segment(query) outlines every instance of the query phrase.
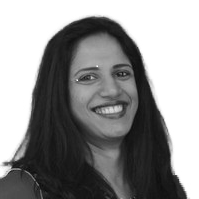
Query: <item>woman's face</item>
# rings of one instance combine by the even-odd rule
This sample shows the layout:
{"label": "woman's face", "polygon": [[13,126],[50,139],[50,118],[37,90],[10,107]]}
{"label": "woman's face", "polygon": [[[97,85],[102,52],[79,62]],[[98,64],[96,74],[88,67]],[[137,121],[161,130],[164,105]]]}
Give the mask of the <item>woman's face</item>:
{"label": "woman's face", "polygon": [[132,125],[138,106],[138,97],[134,74],[130,61],[124,53],[116,39],[106,34],[99,34],[97,35],[90,36],[82,40],[79,44],[73,61],[71,65],[70,74],[70,81],[69,85],[70,97],[72,113],[78,121],[79,124],[83,125],[84,129],[87,129],[86,136],[91,140],[104,140],[108,141],[117,138],[123,138],[129,131]]}

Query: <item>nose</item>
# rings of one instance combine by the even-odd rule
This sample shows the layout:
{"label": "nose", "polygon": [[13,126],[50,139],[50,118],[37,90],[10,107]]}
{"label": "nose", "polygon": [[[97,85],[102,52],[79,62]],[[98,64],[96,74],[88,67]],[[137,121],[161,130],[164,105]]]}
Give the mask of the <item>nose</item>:
{"label": "nose", "polygon": [[119,96],[120,96],[120,95],[122,92],[122,90],[119,84],[112,78],[107,78],[109,79],[104,80],[101,85],[100,92],[100,96],[106,98],[115,98]]}

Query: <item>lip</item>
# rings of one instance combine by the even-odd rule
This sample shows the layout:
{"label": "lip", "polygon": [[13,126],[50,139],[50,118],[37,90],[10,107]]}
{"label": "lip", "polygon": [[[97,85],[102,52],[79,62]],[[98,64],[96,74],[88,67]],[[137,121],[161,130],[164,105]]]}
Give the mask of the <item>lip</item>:
{"label": "lip", "polygon": [[[103,118],[114,119],[118,119],[124,116],[127,110],[128,103],[125,101],[123,101],[119,100],[121,101],[116,101],[102,104],[98,106],[91,108],[92,111],[99,116]],[[122,104],[123,106],[123,111],[119,113],[107,114],[108,115],[104,114],[99,114],[95,112],[95,109],[98,108],[117,105],[119,104]]]}
{"label": "lip", "polygon": [[121,104],[124,106],[125,109],[128,104],[126,101],[118,100],[119,101],[109,102],[105,103],[94,107],[90,109],[93,111],[97,108],[108,107],[109,106],[113,106]]}

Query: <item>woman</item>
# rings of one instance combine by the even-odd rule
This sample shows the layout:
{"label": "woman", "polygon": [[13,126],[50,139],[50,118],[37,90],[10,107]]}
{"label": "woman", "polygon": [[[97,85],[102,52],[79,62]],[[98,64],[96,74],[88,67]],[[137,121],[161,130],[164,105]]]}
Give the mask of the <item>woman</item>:
{"label": "woman", "polygon": [[[119,198],[127,199],[131,198],[144,199],[174,199],[186,198],[186,195],[171,167],[171,158],[167,128],[154,100],[147,78],[140,52],[136,45],[119,24],[105,17],[89,17],[72,23],[65,27],[50,40],[45,50],[40,67],[35,87],[33,92],[32,109],[29,125],[25,138],[11,162],[7,163],[12,166],[12,170],[0,181],[0,198],[42,198],[46,199],[55,198],[79,199],[86,198],[114,199]],[[19,158],[18,156],[25,147],[23,154]]]}

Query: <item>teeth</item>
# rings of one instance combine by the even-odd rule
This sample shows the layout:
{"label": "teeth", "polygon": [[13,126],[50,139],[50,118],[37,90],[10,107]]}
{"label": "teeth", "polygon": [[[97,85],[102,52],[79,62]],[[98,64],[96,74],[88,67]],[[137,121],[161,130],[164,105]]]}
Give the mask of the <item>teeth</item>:
{"label": "teeth", "polygon": [[123,105],[116,105],[114,106],[104,107],[95,109],[95,112],[99,114],[112,114],[121,112],[123,109]]}

